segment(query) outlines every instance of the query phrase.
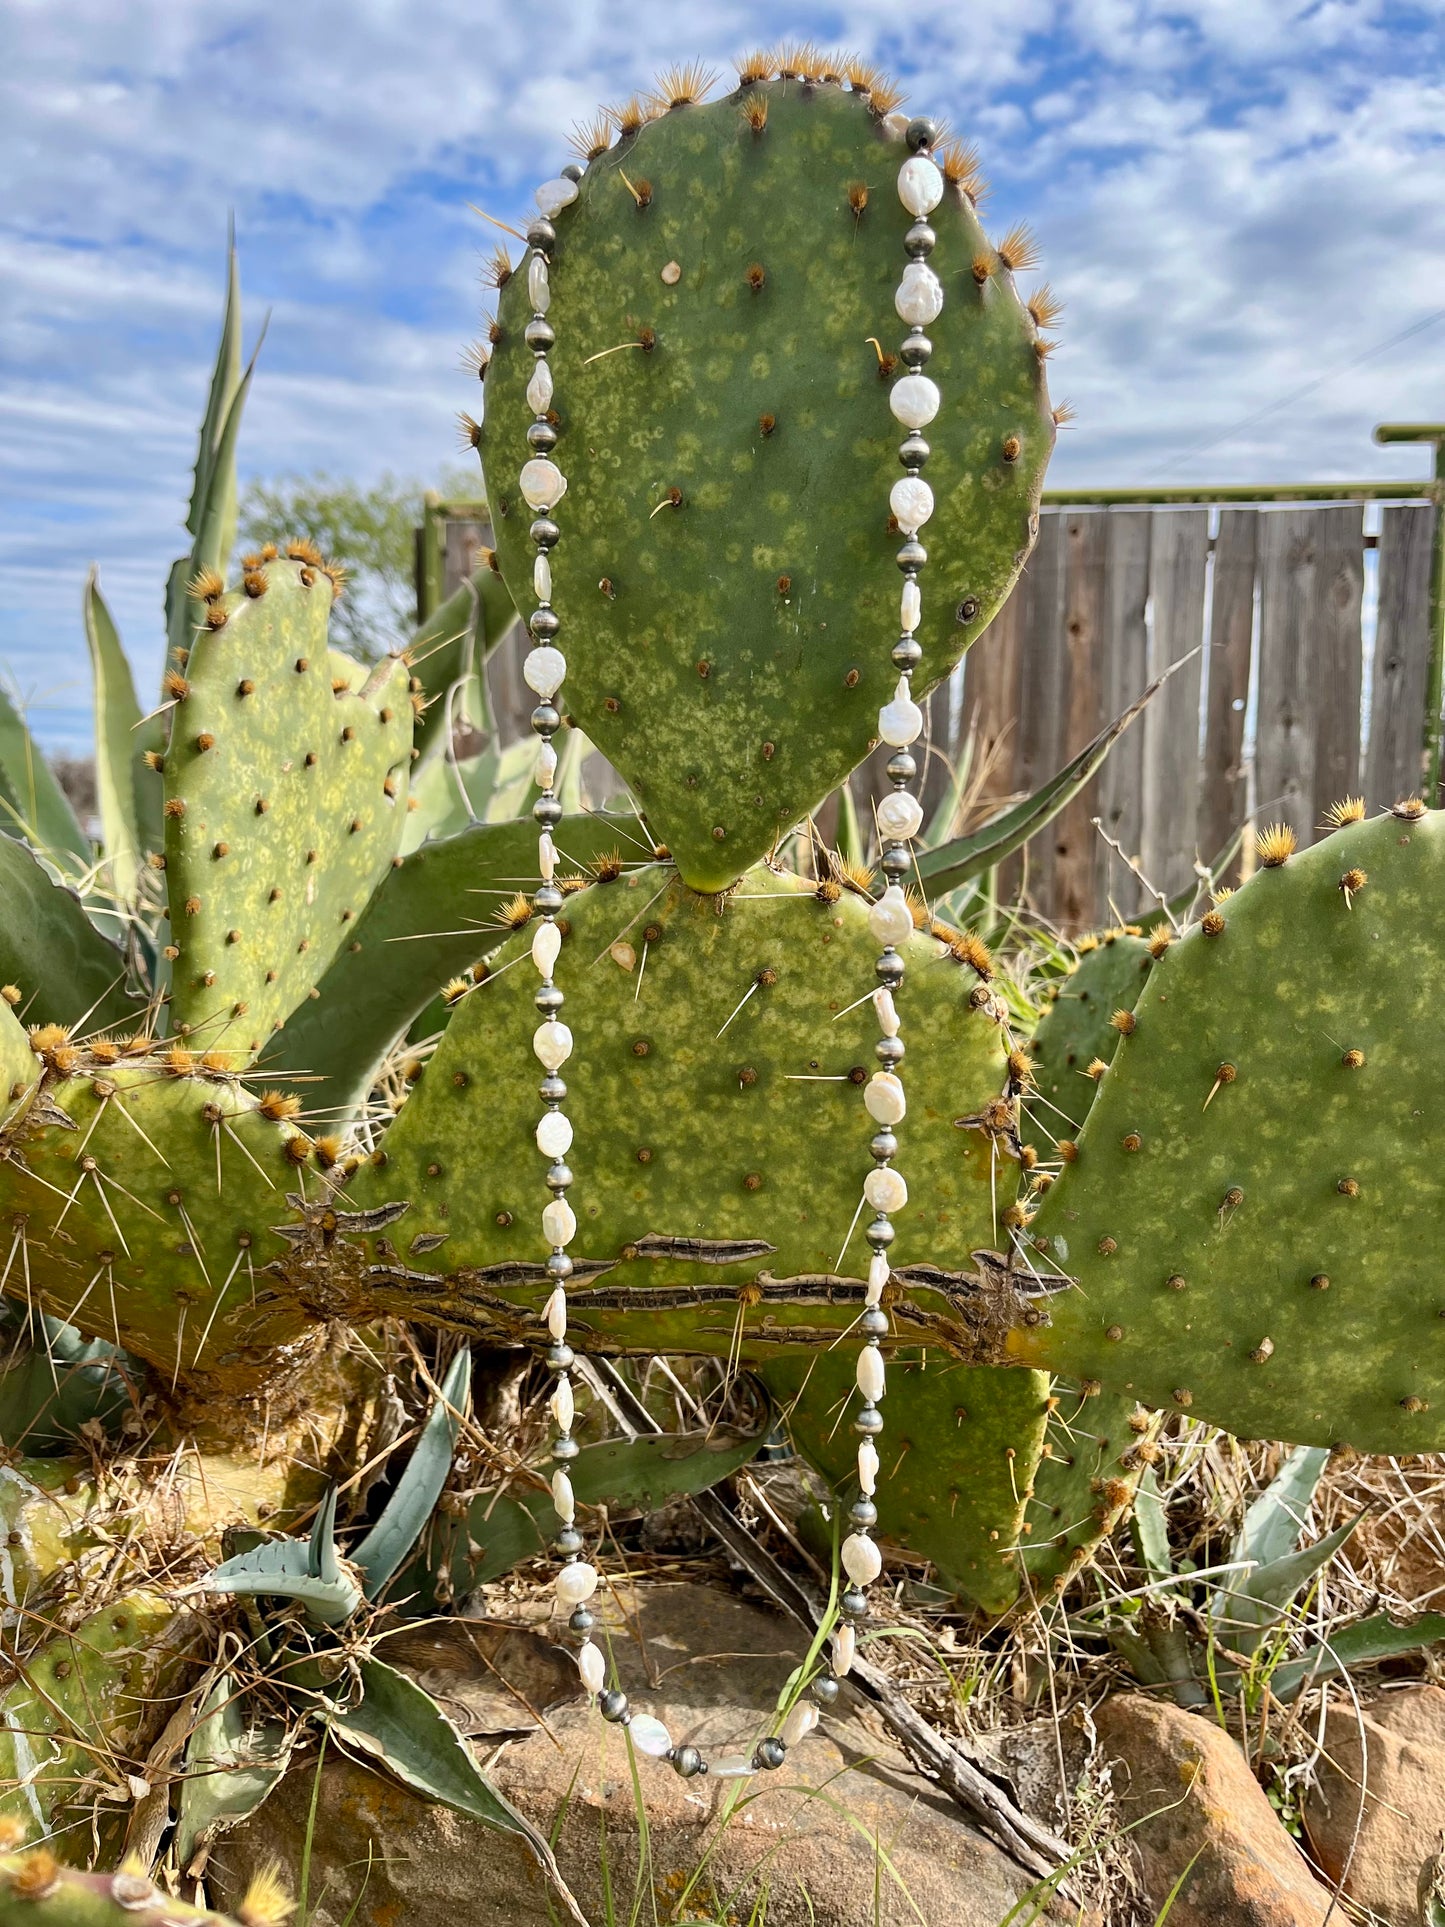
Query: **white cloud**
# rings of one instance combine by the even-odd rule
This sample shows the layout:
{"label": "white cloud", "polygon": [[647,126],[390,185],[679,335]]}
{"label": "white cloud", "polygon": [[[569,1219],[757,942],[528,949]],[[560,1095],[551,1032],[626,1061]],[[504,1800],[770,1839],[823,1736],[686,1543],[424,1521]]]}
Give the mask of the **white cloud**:
{"label": "white cloud", "polygon": [[[87,562],[97,558],[129,642],[154,663],[162,585],[179,526],[218,312],[224,213],[238,215],[250,328],[274,309],[242,449],[247,468],[432,473],[454,458],[451,416],[470,399],[456,371],[459,346],[475,330],[477,253],[485,240],[467,199],[514,218],[532,178],[558,161],[569,125],[647,80],[634,37],[614,5],[562,0],[541,11],[436,0],[421,13],[397,0],[313,0],[303,9],[263,0],[25,0],[10,7],[0,113],[0,608],[0,649],[22,684],[69,692],[41,726],[50,737],[81,738],[79,592]],[[1068,313],[1052,386],[1081,407],[1056,461],[1056,481],[1272,479],[1421,468],[1419,456],[1369,448],[1373,420],[1434,410],[1445,387],[1444,323],[1197,456],[1187,452],[1445,305],[1445,109],[1438,12],[1404,22],[1381,0],[977,0],[797,7],[786,22],[754,0],[706,0],[646,17],[648,61],[727,56],[784,28],[853,46],[902,70],[912,95],[982,141],[995,186],[992,220],[1031,219]]]}

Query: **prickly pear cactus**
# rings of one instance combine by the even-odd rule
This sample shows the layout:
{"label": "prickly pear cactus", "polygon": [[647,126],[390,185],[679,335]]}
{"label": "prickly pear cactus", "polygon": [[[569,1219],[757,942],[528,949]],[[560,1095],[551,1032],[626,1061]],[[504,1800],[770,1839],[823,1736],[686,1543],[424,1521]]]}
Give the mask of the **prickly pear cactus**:
{"label": "prickly pear cactus", "polygon": [[1412,803],[1369,821],[1354,822],[1296,856],[1289,836],[1263,838],[1263,867],[1155,962],[1078,1140],[1077,1158],[1048,1193],[1028,1234],[1041,1257],[1079,1282],[1049,1301],[1050,1322],[1015,1332],[1010,1347],[1019,1360],[1097,1380],[1107,1390],[1212,1421],[1238,1434],[1390,1452],[1438,1449],[1445,1440],[1445,1305],[1430,1228],[1445,1209],[1445,1123],[1441,1110],[1436,986],[1445,939],[1445,819]]}
{"label": "prickly pear cactus", "polygon": [[1132,1011],[1154,957],[1148,941],[1124,928],[1084,940],[1076,966],[1050,990],[1051,999],[1030,1042],[1036,1094],[1026,1106],[1022,1138],[1045,1161],[1054,1154],[1059,1140],[1073,1141],[1094,1098],[1098,1068],[1111,1062],[1120,1034],[1113,1021],[1116,1011]]}
{"label": "prickly pear cactus", "polygon": [[1132,1507],[1142,1473],[1158,1455],[1153,1439],[1161,1420],[1127,1395],[1105,1395],[1094,1383],[1083,1389],[1068,1380],[1053,1381],[1047,1432],[1024,1519],[1021,1556],[1031,1603],[1062,1591],[1070,1578],[1090,1559]]}
{"label": "prickly pear cactus", "polygon": [[[915,1555],[932,1561],[937,1582],[968,1597],[984,1612],[997,1613],[1011,1605],[1019,1592],[1021,1535],[1049,1417],[1049,1382],[1045,1374],[965,1365],[943,1354],[908,1348],[892,1353],[887,1367],[890,1429],[876,1496],[880,1531]],[[852,1486],[857,1439],[851,1424],[854,1383],[854,1358],[842,1347],[774,1361],[763,1368],[764,1381],[782,1406],[784,1421],[798,1450],[841,1491]]]}
{"label": "prickly pear cactus", "polygon": [[170,673],[171,730],[164,756],[167,885],[172,959],[171,1017],[176,1030],[203,1038],[205,1046],[253,1054],[306,995],[345,943],[401,844],[413,723],[405,664],[390,657],[369,672],[326,644],[333,581],[306,544],[294,544],[295,556],[254,556],[238,591],[224,594],[219,577],[200,580],[193,601],[204,614],[184,670]]}
{"label": "prickly pear cactus", "polygon": [[[723,907],[692,894],[668,868],[653,865],[593,886],[567,900],[561,965],[569,982],[568,1021],[587,1051],[567,1106],[587,1160],[569,1296],[571,1325],[588,1340],[625,1336],[625,1348],[717,1350],[753,1359],[839,1322],[839,1306],[861,1298],[868,1249],[857,1229],[862,1180],[853,1148],[866,1124],[860,1092],[871,1067],[871,1009],[861,1004],[876,949],[859,895],[759,868]],[[379,1277],[400,1266],[407,1294],[443,1301],[442,1280],[479,1306],[534,1308],[544,1276],[535,1230],[537,1174],[533,983],[507,966],[531,939],[523,932],[458,1007],[437,1053],[386,1138],[376,1163],[346,1186],[356,1210],[407,1199],[406,1218],[363,1239]],[[980,1129],[957,1127],[996,1095],[1006,1072],[1004,1042],[989,987],[941,941],[922,931],[907,943],[912,1020],[931,1042],[910,1067],[908,1130],[921,1193],[901,1221],[892,1257],[898,1277],[963,1293],[974,1250],[993,1246],[990,1142]]]}
{"label": "prickly pear cactus", "polygon": [[[909,221],[894,184],[907,150],[893,92],[864,74],[855,87],[783,77],[758,62],[758,77],[704,106],[689,75],[662,84],[674,104],[598,151],[556,219],[550,307],[558,461],[568,480],[564,536],[552,558],[555,606],[566,627],[570,710],[631,785],[651,827],[696,890],[724,888],[867,755],[895,679],[887,649],[897,627],[896,540],[886,513],[899,435],[888,404],[898,271]],[[1033,540],[1041,479],[1056,434],[1043,385],[1043,345],[1010,272],[1033,259],[1019,236],[991,245],[973,207],[973,159],[961,150],[941,154],[949,191],[930,219],[939,239],[931,261],[949,288],[927,369],[949,400],[929,432],[936,510],[925,534],[931,556],[915,695],[946,675],[1003,601]],[[502,288],[480,442],[502,569],[515,598],[531,575],[530,514],[516,484],[530,421],[527,275],[518,273]]]}
{"label": "prickly pear cactus", "polygon": [[48,1847],[41,1845],[22,1852],[0,1852],[0,1927],[191,1927],[283,1927],[294,1911],[278,1879],[270,1875],[247,1895],[238,1921],[208,1909],[192,1907],[155,1885],[139,1864],[132,1862],[113,1873],[83,1873],[60,1865]]}

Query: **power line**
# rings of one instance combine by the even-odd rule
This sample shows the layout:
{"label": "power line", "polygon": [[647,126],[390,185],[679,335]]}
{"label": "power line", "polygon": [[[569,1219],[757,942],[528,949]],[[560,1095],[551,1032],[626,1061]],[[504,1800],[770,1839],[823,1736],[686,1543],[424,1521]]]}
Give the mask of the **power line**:
{"label": "power line", "polygon": [[1428,314],[1397,333],[1375,344],[1350,360],[1336,366],[1261,410],[1203,441],[1171,455],[1146,474],[1145,481],[1152,480],[1175,465],[1215,448],[1306,397],[1340,375],[1360,366],[1445,319],[1445,306]]}

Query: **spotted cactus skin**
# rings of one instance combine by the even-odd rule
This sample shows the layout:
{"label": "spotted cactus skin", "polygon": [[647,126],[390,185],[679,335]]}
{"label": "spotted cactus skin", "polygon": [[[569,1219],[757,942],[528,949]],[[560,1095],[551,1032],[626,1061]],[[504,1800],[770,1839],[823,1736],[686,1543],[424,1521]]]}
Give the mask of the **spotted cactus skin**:
{"label": "spotted cactus skin", "polygon": [[[888,656],[899,629],[899,577],[888,509],[901,437],[880,360],[903,336],[894,305],[910,222],[895,185],[908,148],[859,93],[779,79],[662,115],[591,163],[574,204],[557,215],[550,311],[559,464],[569,488],[554,514],[563,535],[551,558],[571,713],[628,780],[651,826],[695,889],[723,889],[868,754],[896,677]],[[947,291],[926,371],[943,393],[926,473],[938,506],[922,534],[928,548],[915,694],[947,674],[1005,597],[1032,542],[1042,475],[1055,438],[1033,323],[960,186],[929,216],[939,239],[931,260]],[[531,515],[517,488],[530,420],[527,273],[517,271],[502,291],[480,443],[504,579],[518,603],[531,608]],[[766,125],[755,133],[745,109],[765,103]]]}
{"label": "spotted cactus skin", "polygon": [[209,599],[199,619],[225,617],[221,626],[199,628],[174,705],[164,764],[167,889],[173,959],[171,1001],[172,1027],[243,1055],[255,1055],[275,1027],[302,1001],[344,944],[399,848],[405,814],[412,725],[407,670],[398,658],[387,658],[370,671],[327,646],[332,585],[320,566],[282,556],[246,572],[248,587]]}
{"label": "spotted cactus skin", "polygon": [[1088,1562],[1132,1507],[1140,1478],[1156,1452],[1152,1441],[1161,1421],[1127,1394],[1106,1395],[1097,1387],[1056,1378],[1052,1385],[1049,1423],[1024,1519],[1021,1554],[1029,1603],[1059,1593],[1078,1570]]}
{"label": "spotted cactus skin", "polygon": [[[239,1927],[232,1917],[193,1907],[156,1887],[145,1874],[124,1869],[113,1873],[88,1873],[57,1865],[48,1848],[37,1847],[25,1852],[0,1855],[0,1927],[193,1927]],[[280,1927],[279,1918],[273,1916],[274,1927]]]}
{"label": "spotted cactus skin", "polygon": [[[567,898],[558,981],[568,984],[565,1017],[580,1045],[564,1108],[576,1128],[572,1201],[580,1222],[568,1299],[578,1338],[645,1352],[698,1349],[756,1357],[846,1326],[861,1298],[869,1251],[857,1220],[870,1126],[859,1087],[873,1068],[874,1012],[857,1000],[869,984],[876,950],[864,900],[848,892],[825,903],[802,879],[757,869],[725,904],[692,894],[667,866],[647,866]],[[438,1051],[386,1138],[381,1159],[346,1185],[355,1210],[406,1200],[406,1217],[364,1241],[378,1280],[393,1272],[399,1295],[457,1307],[468,1300],[533,1316],[545,1293],[540,1226],[545,1165],[533,1142],[541,1071],[532,1053],[535,978],[523,934],[495,956],[491,973],[456,1009]],[[894,1264],[970,1270],[975,1249],[992,1245],[989,1143],[980,1131],[954,1128],[998,1091],[1006,1068],[1001,1028],[971,1002],[980,980],[922,931],[904,945],[909,977],[899,1001],[925,1045],[911,1059],[901,1159],[915,1199],[899,1216]]]}
{"label": "spotted cactus skin", "polygon": [[[1445,817],[1414,806],[1342,829],[1276,867],[1266,867],[1156,961],[1078,1141],[1078,1156],[1048,1193],[1028,1235],[1080,1287],[1050,1300],[1050,1322],[1012,1334],[1011,1354],[1249,1436],[1352,1446],[1370,1452],[1433,1451],[1445,1443],[1445,1302],[1433,1229],[1445,1213],[1445,1116],[1440,1097],[1439,959],[1445,950]],[[1236,1073],[1215,1090],[1222,1064]]]}

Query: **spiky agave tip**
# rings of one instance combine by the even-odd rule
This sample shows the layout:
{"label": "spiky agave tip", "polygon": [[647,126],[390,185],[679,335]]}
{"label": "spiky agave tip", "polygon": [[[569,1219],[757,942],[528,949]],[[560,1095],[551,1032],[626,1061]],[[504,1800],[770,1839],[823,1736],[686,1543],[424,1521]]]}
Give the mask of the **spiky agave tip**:
{"label": "spiky agave tip", "polygon": [[1256,847],[1259,860],[1263,867],[1271,868],[1283,866],[1298,847],[1294,830],[1282,821],[1268,827],[1256,836]]}

